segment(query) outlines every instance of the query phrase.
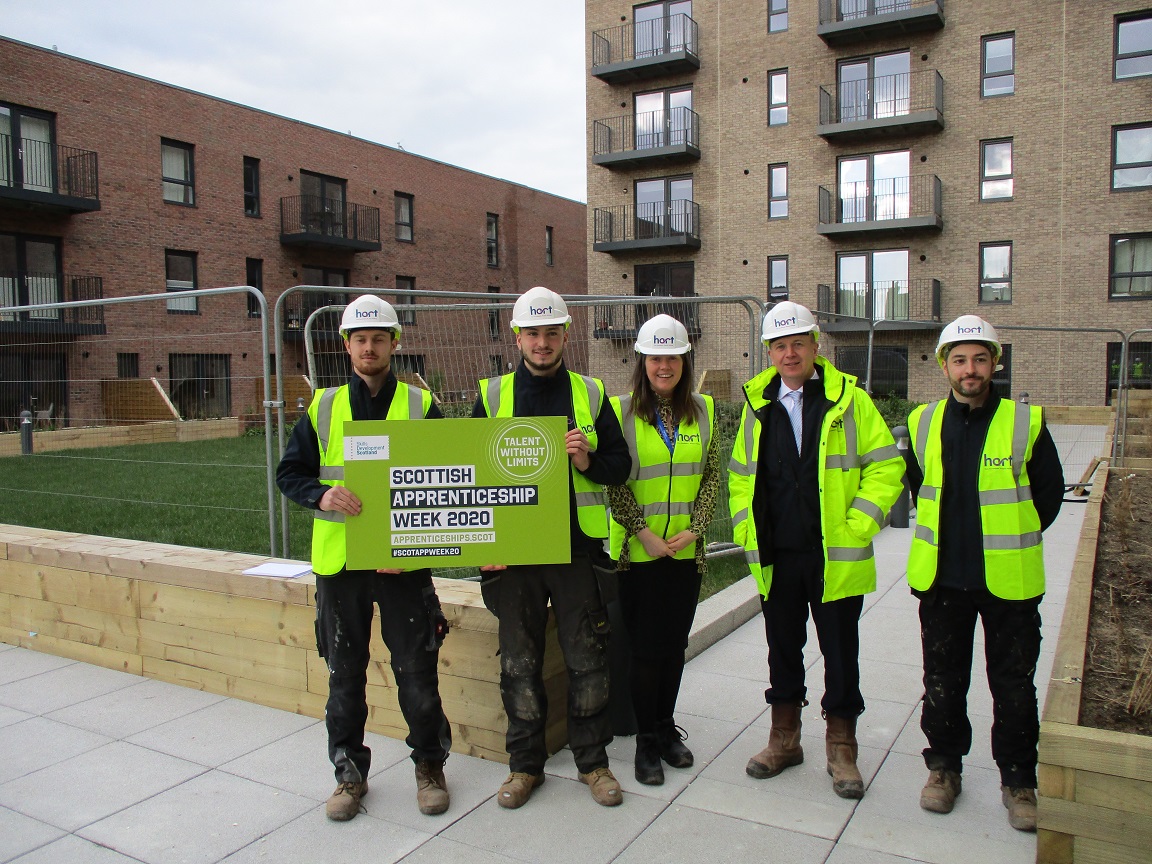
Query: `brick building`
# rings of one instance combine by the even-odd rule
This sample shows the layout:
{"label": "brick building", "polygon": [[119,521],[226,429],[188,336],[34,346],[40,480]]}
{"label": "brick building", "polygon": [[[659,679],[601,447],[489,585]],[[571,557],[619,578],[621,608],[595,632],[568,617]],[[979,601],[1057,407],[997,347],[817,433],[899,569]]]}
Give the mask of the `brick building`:
{"label": "brick building", "polygon": [[[587,62],[589,292],[617,293],[622,282],[638,294],[750,295],[771,300],[789,298],[836,316],[823,325],[822,350],[845,369],[862,375],[873,330],[873,392],[935,399],[942,389],[933,351],[941,325],[964,313],[978,313],[998,325],[1113,328],[1126,334],[1152,325],[1152,10],[1144,0],[680,0],[634,5],[624,0],[586,0]],[[1118,377],[1119,334],[1059,334],[1007,330],[1004,387],[1051,404],[1101,404]],[[741,360],[719,339],[724,323],[705,306],[699,322],[699,361],[742,378]],[[1145,387],[1152,383],[1152,333],[1135,336],[1131,367]],[[623,319],[594,349],[604,361],[625,351],[636,322]]]}
{"label": "brick building", "polygon": [[[584,204],[346,135],[0,37],[0,306],[169,292],[165,303],[0,315],[0,417],[14,418],[23,408],[52,406],[53,421],[76,425],[108,417],[97,385],[110,379],[154,376],[184,417],[234,415],[259,406],[254,382],[261,375],[258,305],[241,296],[181,299],[181,289],[252,284],[262,289],[270,308],[288,287],[300,284],[515,294],[540,283],[566,294],[586,292]],[[451,326],[437,326],[436,315],[401,310],[405,347],[398,364],[438,379],[443,387],[463,389],[513,358],[506,327],[483,311],[453,316]],[[299,331],[312,308],[345,295],[297,297],[285,310],[284,369],[302,372],[304,353]],[[451,365],[436,365],[437,352],[452,346]]]}

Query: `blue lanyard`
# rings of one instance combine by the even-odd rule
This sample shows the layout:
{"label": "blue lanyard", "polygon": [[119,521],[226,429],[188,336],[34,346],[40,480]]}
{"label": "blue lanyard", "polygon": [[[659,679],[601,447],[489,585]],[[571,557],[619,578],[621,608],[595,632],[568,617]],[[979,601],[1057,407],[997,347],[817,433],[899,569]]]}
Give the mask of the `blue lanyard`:
{"label": "blue lanyard", "polygon": [[662,420],[662,418],[657,412],[656,421],[656,427],[660,435],[667,447],[670,453],[674,452],[676,434],[678,430],[678,426],[674,428],[670,436]]}

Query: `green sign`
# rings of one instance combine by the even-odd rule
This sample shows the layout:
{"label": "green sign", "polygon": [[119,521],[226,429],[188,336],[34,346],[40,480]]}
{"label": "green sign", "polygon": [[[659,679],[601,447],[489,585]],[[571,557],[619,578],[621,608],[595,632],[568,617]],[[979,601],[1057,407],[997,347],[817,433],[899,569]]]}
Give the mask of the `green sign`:
{"label": "green sign", "polygon": [[448,419],[429,421],[356,421],[344,423],[345,484],[363,502],[360,515],[346,519],[347,566],[351,569],[373,569],[494,565],[570,563],[569,462],[565,447],[566,421],[564,417],[530,417],[526,418]]}

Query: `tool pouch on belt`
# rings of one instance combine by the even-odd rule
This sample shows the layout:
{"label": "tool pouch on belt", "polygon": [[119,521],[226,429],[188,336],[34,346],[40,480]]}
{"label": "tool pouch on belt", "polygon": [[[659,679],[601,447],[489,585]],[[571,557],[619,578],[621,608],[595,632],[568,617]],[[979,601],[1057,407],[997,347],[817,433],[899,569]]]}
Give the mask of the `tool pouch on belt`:
{"label": "tool pouch on belt", "polygon": [[498,601],[501,578],[501,571],[482,572],[480,585],[482,597],[485,606],[492,614],[498,618]]}
{"label": "tool pouch on belt", "polygon": [[438,651],[450,629],[449,624],[443,611],[433,586],[429,585],[423,589],[422,594],[429,622],[429,639],[425,647],[427,651]]}
{"label": "tool pouch on belt", "polygon": [[590,556],[592,568],[597,581],[602,608],[605,608],[618,600],[618,577],[615,564],[605,553]]}

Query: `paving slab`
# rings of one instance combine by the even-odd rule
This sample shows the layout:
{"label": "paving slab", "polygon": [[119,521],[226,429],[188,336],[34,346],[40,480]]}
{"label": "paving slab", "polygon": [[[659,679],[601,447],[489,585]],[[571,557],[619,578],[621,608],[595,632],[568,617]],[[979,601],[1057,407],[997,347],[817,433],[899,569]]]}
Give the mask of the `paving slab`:
{"label": "paving slab", "polygon": [[109,693],[82,701],[75,701],[46,715],[52,719],[115,738],[123,738],[181,717],[224,700],[224,696],[164,682],[131,676],[133,684]]}
{"label": "paving slab", "polygon": [[65,831],[4,807],[0,807],[0,861],[9,861],[28,852],[38,849],[65,835]]}
{"label": "paving slab", "polygon": [[110,738],[40,717],[33,716],[28,719],[3,727],[0,731],[0,784],[39,770],[111,742]]}

